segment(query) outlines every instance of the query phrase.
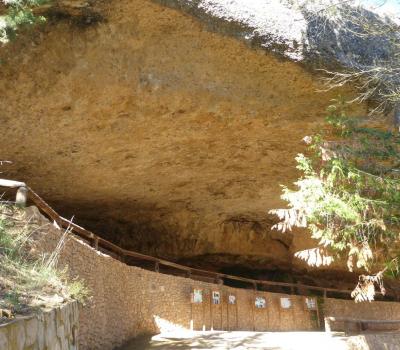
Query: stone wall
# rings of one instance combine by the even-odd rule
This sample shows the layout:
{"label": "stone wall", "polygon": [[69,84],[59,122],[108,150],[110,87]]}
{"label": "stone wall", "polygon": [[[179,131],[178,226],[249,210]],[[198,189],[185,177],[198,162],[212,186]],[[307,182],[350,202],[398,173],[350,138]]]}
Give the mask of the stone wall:
{"label": "stone wall", "polygon": [[326,299],[324,308],[326,316],[333,317],[346,317],[354,319],[383,320],[381,319],[390,320],[400,320],[400,303],[394,302],[383,302],[377,301],[369,303],[349,303],[349,301],[329,298]]}
{"label": "stone wall", "polygon": [[[325,320],[325,323],[327,330],[336,331],[357,331],[358,324],[352,323],[346,323],[345,319],[360,320],[375,320],[396,321],[400,320],[400,303],[392,302],[383,302],[377,301],[370,303],[349,303],[349,301],[336,299],[327,298],[324,303],[323,312],[326,317],[332,318],[332,320]],[[368,330],[383,331],[399,330],[400,321],[395,323],[387,324],[368,324]]]}
{"label": "stone wall", "polygon": [[[109,256],[97,251],[74,237],[70,237],[67,241],[60,259],[60,265],[68,266],[70,274],[84,279],[91,290],[92,298],[89,304],[81,309],[79,337],[81,350],[92,349],[112,349],[141,334],[154,334],[173,326],[177,326],[199,330],[218,330],[283,331],[287,330],[302,331],[318,329],[317,314],[304,308],[304,297],[291,295],[292,305],[291,309],[282,309],[279,305],[282,294],[259,292],[252,290],[233,288],[150,271],[127,265]],[[391,303],[381,303],[357,305],[350,301],[326,299],[324,307],[325,311],[323,316],[332,316],[345,314],[381,318],[400,318],[400,305]],[[38,235],[39,247],[48,253],[59,240],[61,232],[46,220],[32,207],[27,210],[28,215],[33,216],[43,225],[47,225]],[[189,299],[193,288],[203,289],[205,301],[201,304],[192,304]],[[253,300],[257,296],[265,296],[268,306],[264,309],[255,309]],[[211,305],[211,291],[221,291],[222,303],[218,305]],[[228,293],[236,295],[237,305],[228,305],[227,300]]]}
{"label": "stone wall", "polygon": [[78,339],[79,317],[78,306],[76,302],[72,302],[58,308],[33,316],[18,318],[12,322],[4,325],[0,325],[0,350],[43,350],[47,349],[56,350],[78,350]]}
{"label": "stone wall", "polygon": [[379,334],[371,334],[357,335],[349,337],[347,342],[349,350],[400,350],[400,333],[393,333]]}

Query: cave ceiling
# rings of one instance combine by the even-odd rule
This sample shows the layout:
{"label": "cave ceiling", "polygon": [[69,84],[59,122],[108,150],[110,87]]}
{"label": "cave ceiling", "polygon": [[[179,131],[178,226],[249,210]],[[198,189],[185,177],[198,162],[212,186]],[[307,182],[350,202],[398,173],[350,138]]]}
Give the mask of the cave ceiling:
{"label": "cave ceiling", "polygon": [[[355,96],[351,88],[318,93],[323,87],[319,77],[298,63],[250,46],[236,38],[212,31],[197,19],[183,12],[149,1],[123,0],[109,4],[99,3],[97,10],[103,20],[83,27],[72,20],[51,20],[47,25],[21,37],[0,52],[3,63],[0,70],[1,157],[14,163],[4,168],[4,177],[26,182],[64,216],[71,218],[106,238],[126,248],[186,263],[201,262],[209,268],[239,265],[263,269],[288,269],[301,265],[293,259],[293,251],[312,245],[306,234],[282,234],[270,230],[276,219],[268,215],[268,210],[282,206],[280,184],[290,185],[296,178],[294,157],[304,150],[303,138],[322,128],[326,108],[337,95]],[[363,113],[366,106],[356,105],[353,112]]]}

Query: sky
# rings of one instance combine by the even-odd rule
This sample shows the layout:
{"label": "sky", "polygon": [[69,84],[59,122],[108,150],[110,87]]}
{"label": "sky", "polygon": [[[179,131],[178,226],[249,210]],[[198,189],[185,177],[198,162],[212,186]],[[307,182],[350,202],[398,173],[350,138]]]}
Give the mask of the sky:
{"label": "sky", "polygon": [[400,20],[400,0],[361,0],[360,2],[366,6],[381,14],[398,17],[396,18]]}

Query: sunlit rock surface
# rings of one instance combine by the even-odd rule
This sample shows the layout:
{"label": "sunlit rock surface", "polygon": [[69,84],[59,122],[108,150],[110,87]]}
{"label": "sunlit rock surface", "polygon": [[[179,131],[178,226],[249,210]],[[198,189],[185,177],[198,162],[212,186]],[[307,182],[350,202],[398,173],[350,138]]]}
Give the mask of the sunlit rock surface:
{"label": "sunlit rock surface", "polygon": [[[316,1],[302,0],[293,1],[285,0],[154,0],[171,7],[177,8],[199,19],[207,25],[209,29],[229,35],[247,42],[250,46],[264,48],[270,51],[296,61],[301,61],[314,68],[323,68],[343,66],[349,68],[360,66],[366,67],[371,65],[378,60],[390,60],[398,48],[393,39],[398,39],[398,32],[394,30],[384,30],[385,26],[389,24],[395,25],[399,18],[383,6],[382,2],[373,6],[371,2],[358,0],[342,2],[343,7],[337,6],[340,2],[329,0],[320,0]],[[376,28],[375,32],[381,32],[371,39],[367,28]]]}
{"label": "sunlit rock surface", "polygon": [[[355,94],[350,88],[339,91],[317,92],[324,89],[317,75],[287,57],[298,59],[301,52],[293,45],[284,59],[268,52],[268,44],[253,48],[233,36],[212,31],[212,26],[221,28],[219,19],[203,18],[147,0],[96,2],[85,21],[76,21],[73,16],[53,15],[48,25],[2,49],[0,76],[1,158],[14,161],[1,176],[25,181],[60,212],[124,247],[166,258],[216,269],[228,269],[233,266],[256,269],[297,269],[301,266],[293,258],[293,251],[311,245],[306,235],[281,234],[270,230],[275,218],[267,215],[269,209],[282,206],[280,184],[291,184],[296,178],[294,156],[304,150],[301,138],[321,129],[326,108],[339,93],[350,98]],[[221,11],[216,2],[188,2],[192,5],[215,16]],[[277,36],[284,29],[297,37],[297,24],[281,22],[276,29]],[[365,113],[366,106],[354,105],[354,113]],[[250,19],[254,10],[249,3],[245,10]],[[267,22],[262,16],[253,23]],[[239,31],[236,36],[245,36],[245,32]],[[233,32],[241,28],[233,24]],[[238,12],[235,7],[230,16]]]}

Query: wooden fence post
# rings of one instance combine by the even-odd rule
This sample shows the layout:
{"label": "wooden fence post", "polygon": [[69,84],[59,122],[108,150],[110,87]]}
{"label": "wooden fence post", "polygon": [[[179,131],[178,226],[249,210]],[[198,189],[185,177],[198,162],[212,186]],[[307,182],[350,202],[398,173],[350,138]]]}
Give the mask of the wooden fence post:
{"label": "wooden fence post", "polygon": [[93,248],[97,250],[98,250],[99,241],[98,236],[96,236],[93,238],[92,245],[93,243]]}
{"label": "wooden fence post", "polygon": [[211,331],[215,330],[214,329],[213,324],[213,306],[212,293],[212,289],[210,292],[210,313],[211,327]]}
{"label": "wooden fence post", "polygon": [[252,304],[252,308],[253,314],[252,312],[253,320],[253,333],[255,330],[255,311],[256,313],[255,303],[257,287],[257,285],[258,284],[254,283],[253,296]]}
{"label": "wooden fence post", "polygon": [[28,192],[26,187],[19,187],[16,194],[16,202],[15,200],[16,205],[21,207],[25,207],[27,202],[27,198]]}

